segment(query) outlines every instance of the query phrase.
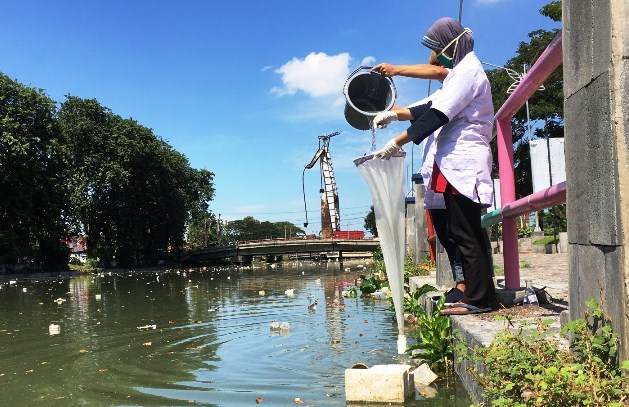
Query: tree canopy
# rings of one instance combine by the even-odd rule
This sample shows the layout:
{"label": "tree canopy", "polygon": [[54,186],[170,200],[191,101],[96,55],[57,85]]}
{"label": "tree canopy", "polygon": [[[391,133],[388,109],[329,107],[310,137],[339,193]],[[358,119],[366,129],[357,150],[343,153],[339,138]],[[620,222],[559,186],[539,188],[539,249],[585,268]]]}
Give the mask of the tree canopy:
{"label": "tree canopy", "polygon": [[[536,91],[528,102],[530,121],[533,133],[530,137],[527,133],[528,125],[526,106],[519,110],[512,119],[516,192],[518,198],[532,193],[532,185],[529,141],[532,139],[550,137],[563,137],[563,75],[562,68],[557,68],[544,83],[544,89]],[[529,70],[557,34],[559,29],[549,31],[540,29],[528,33],[528,41],[521,41],[515,54],[504,66],[520,74]],[[495,111],[501,107],[509,96],[508,89],[514,82],[505,69],[498,68],[486,71],[492,88],[492,93]],[[561,21],[561,1],[553,1],[541,9],[540,13],[556,21]],[[494,173],[497,174],[498,161],[494,159]],[[494,157],[496,157],[496,146],[493,142]]]}
{"label": "tree canopy", "polygon": [[188,226],[202,213],[209,213],[209,203],[214,197],[213,173],[205,169],[198,170],[191,167],[187,159],[149,129],[134,120],[120,117],[94,99],[83,99],[68,95],[60,107],[40,90],[26,87],[0,73],[0,201],[0,263],[35,262],[45,267],[67,263],[67,252],[61,243],[66,236],[85,235],[89,257],[98,258],[106,264],[130,265],[150,265],[169,258],[183,248]]}
{"label": "tree canopy", "polygon": [[378,237],[377,225],[376,224],[374,206],[372,205],[369,212],[364,219],[364,228],[370,232],[374,237]]}
{"label": "tree canopy", "polygon": [[233,242],[251,240],[269,239],[276,238],[288,238],[296,236],[303,236],[305,231],[290,222],[278,222],[260,221],[250,216],[248,216],[240,220],[230,221],[225,225],[224,236],[226,242]]}
{"label": "tree canopy", "polygon": [[56,118],[56,103],[41,90],[24,86],[0,73],[0,264],[15,264],[36,261],[49,268],[56,268],[67,260],[67,253],[59,240],[63,236],[65,215],[68,208],[64,168],[67,164],[63,137],[59,130]]}

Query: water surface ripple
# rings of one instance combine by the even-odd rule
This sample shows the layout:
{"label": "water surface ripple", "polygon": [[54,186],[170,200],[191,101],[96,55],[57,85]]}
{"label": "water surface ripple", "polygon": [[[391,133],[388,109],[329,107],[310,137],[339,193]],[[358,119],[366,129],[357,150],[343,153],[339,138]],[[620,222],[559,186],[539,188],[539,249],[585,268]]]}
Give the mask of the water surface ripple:
{"label": "water surface ripple", "polygon": [[[339,294],[366,270],[359,266],[294,262],[272,268],[242,269],[170,270],[155,272],[132,272],[104,273],[67,279],[25,280],[0,285],[0,385],[3,406],[240,406],[253,405],[259,397],[265,406],[293,406],[297,397],[307,406],[345,406],[344,370],[359,361],[370,365],[400,362],[396,350],[397,331],[388,302],[357,298],[344,298]],[[443,392],[437,401],[415,400],[405,405],[467,405],[449,392]],[[274,322],[289,324],[288,330],[270,329]],[[60,326],[57,335],[50,324]],[[317,309],[308,309],[315,300]]]}

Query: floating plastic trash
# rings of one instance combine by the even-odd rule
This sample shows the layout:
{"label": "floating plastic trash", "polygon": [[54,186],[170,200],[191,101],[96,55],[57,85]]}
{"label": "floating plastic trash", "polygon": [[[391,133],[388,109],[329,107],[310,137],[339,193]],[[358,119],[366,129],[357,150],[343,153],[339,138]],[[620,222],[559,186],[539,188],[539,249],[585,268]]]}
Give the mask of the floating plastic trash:
{"label": "floating plastic trash", "polygon": [[61,329],[60,325],[56,324],[50,324],[49,327],[49,334],[51,335],[55,335],[60,334]]}
{"label": "floating plastic trash", "polygon": [[394,305],[399,335],[397,345],[399,354],[405,353],[407,347],[404,332],[403,306],[404,302],[404,281],[403,276],[405,249],[404,207],[405,203],[403,183],[405,153],[400,151],[388,160],[377,158],[372,154],[354,160],[355,165],[366,181],[371,192],[377,228]]}

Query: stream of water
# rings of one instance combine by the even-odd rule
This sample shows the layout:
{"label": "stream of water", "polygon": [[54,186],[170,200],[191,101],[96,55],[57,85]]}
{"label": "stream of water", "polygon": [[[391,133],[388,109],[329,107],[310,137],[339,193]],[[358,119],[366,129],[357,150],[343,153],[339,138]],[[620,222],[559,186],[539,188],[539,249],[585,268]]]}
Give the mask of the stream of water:
{"label": "stream of water", "polygon": [[[298,399],[306,406],[345,406],[344,370],[358,362],[371,365],[401,362],[396,347],[397,330],[388,302],[362,298],[344,298],[339,294],[359,275],[367,272],[362,265],[342,266],[337,263],[307,264],[298,262],[256,269],[180,270],[106,273],[68,278],[0,282],[0,386],[2,406],[245,406],[260,403],[264,406],[290,406]],[[468,406],[469,401],[461,389],[437,382],[438,398],[424,399],[419,394],[404,406]],[[282,331],[271,329],[273,321],[289,323],[289,328]],[[316,300],[318,306],[313,310],[308,306]]]}

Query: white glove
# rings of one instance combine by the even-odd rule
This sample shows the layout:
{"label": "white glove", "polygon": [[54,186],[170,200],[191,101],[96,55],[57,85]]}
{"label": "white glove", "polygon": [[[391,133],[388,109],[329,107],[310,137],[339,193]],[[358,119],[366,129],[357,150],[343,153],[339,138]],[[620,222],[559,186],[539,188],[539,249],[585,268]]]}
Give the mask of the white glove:
{"label": "white glove", "polygon": [[389,159],[398,152],[401,148],[396,142],[395,139],[391,139],[383,148],[383,149],[376,153],[375,156],[376,157],[387,160]]}
{"label": "white glove", "polygon": [[383,128],[387,127],[387,125],[393,121],[397,121],[398,117],[396,112],[392,110],[384,111],[377,114],[374,118],[372,122],[372,126],[374,129],[379,128]]}

